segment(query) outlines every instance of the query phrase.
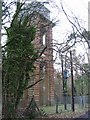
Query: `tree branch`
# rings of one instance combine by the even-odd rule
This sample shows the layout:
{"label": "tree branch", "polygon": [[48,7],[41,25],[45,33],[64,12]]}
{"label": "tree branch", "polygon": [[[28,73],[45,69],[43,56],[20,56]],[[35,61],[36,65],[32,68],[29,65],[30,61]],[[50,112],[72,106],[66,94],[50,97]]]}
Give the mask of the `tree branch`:
{"label": "tree branch", "polygon": [[38,83],[44,79],[41,79],[39,80],[25,88],[25,90],[30,88],[34,86]]}

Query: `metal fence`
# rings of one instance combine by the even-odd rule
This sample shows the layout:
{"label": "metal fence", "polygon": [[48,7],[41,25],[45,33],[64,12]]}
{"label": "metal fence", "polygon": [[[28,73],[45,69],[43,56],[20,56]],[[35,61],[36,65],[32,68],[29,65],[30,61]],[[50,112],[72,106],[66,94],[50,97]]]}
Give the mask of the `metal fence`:
{"label": "metal fence", "polygon": [[[83,105],[90,104],[90,101],[88,100],[90,96],[74,96],[74,103],[76,104]],[[59,98],[58,96],[58,104],[64,104],[64,96],[60,96]],[[67,104],[71,104],[72,102],[72,97],[70,96],[66,96],[66,102]],[[55,98],[55,104],[57,100]]]}

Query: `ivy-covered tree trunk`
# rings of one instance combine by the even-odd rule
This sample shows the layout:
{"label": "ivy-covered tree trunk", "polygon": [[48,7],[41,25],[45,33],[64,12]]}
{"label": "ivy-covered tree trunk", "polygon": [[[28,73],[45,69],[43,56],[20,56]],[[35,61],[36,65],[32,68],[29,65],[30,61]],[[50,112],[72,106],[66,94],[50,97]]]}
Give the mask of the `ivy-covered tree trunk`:
{"label": "ivy-covered tree trunk", "polygon": [[36,50],[35,52],[34,46],[32,43],[33,39],[34,41],[35,33],[35,28],[32,26],[28,25],[28,20],[29,20],[27,16],[22,20],[24,21],[19,20],[19,16],[21,4],[19,3],[18,3],[16,12],[14,16],[11,24],[9,28],[6,29],[7,35],[7,45],[4,51],[5,52],[3,58],[3,110],[4,118],[15,118],[15,114],[19,103],[21,98],[22,98],[23,94],[23,92],[28,84],[29,77],[28,79],[28,77],[30,72],[33,72],[34,66],[34,62],[36,61],[37,55]]}

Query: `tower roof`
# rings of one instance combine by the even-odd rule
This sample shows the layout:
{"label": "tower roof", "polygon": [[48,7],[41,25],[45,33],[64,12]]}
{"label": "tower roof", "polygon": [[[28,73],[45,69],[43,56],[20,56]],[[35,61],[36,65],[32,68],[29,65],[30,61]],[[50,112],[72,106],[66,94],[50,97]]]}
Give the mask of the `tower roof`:
{"label": "tower roof", "polygon": [[46,18],[50,20],[50,12],[44,5],[44,3],[40,2],[32,2],[30,5],[30,13],[35,12],[37,12],[42,15]]}
{"label": "tower roof", "polygon": [[29,3],[25,3],[24,9],[23,7],[21,14],[20,12],[20,16],[22,16],[22,18],[27,15],[32,15],[30,16],[39,14],[41,18],[42,20],[43,18],[45,22],[46,20],[46,24],[47,22],[51,24],[52,27],[55,26],[55,22],[54,24],[50,19],[50,11],[44,6],[44,2],[33,2]]}

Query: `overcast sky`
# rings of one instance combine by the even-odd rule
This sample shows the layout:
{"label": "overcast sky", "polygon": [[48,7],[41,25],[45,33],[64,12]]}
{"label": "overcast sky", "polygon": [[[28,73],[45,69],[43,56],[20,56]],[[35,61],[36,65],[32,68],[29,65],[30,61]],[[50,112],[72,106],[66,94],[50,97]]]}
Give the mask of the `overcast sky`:
{"label": "overcast sky", "polygon": [[[80,19],[81,23],[80,21],[81,26],[82,26],[87,29],[88,29],[88,4],[89,0],[62,0],[62,1],[64,8],[66,11],[68,15],[70,15],[71,18],[73,15],[73,14]],[[71,23],[70,25],[62,11],[60,11],[58,15],[58,11],[55,11],[54,9],[53,13],[55,13],[57,17],[57,19],[58,19],[60,20],[59,25],[58,23],[56,27],[54,27],[53,35],[54,39],[58,39],[59,43],[60,42],[66,37],[64,37],[67,32],[71,32],[72,28],[71,30]],[[79,44],[76,46],[77,50],[77,54],[85,54],[86,51],[85,48],[80,46],[80,44]],[[61,0],[55,0],[55,1],[59,7],[60,9],[60,2]],[[87,63],[87,59],[86,57],[86,61]]]}
{"label": "overcast sky", "polygon": [[[67,14],[71,16],[72,18],[72,13],[71,13],[72,11],[75,15],[75,16],[82,20],[82,25],[86,28],[88,28],[88,1],[90,0],[63,0],[61,1],[63,1],[63,5],[65,10],[66,10]],[[58,15],[58,10],[56,12],[54,8],[53,7],[53,15],[55,16],[56,13],[57,19],[61,20],[60,21],[60,24],[56,26],[59,26],[59,29],[66,30],[66,29],[69,30],[70,29],[70,25],[67,21],[62,11],[59,10],[60,11]],[[60,9],[60,2],[61,0],[55,0],[56,3],[59,3],[56,5],[58,5]]]}

